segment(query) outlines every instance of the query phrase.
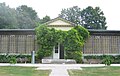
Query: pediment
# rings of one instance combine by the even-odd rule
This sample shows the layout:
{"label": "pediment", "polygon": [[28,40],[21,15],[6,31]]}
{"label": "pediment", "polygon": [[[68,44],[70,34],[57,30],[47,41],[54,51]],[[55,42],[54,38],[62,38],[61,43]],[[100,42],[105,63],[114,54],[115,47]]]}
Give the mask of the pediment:
{"label": "pediment", "polygon": [[65,22],[61,20],[57,20],[48,24],[49,25],[72,25],[69,23]]}
{"label": "pediment", "polygon": [[64,19],[60,18],[56,18],[46,23],[48,26],[49,28],[50,26],[53,27],[51,26],[58,27],[74,27],[75,25],[75,24]]}

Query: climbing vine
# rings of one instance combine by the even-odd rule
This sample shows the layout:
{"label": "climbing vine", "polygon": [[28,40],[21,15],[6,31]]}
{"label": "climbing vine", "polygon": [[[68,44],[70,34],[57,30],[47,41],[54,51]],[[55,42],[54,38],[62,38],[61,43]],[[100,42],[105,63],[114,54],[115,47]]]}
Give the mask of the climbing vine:
{"label": "climbing vine", "polygon": [[[64,47],[65,53],[65,57],[68,58],[75,58],[74,53],[75,54],[77,55],[82,54],[81,51],[85,41],[89,36],[89,32],[84,28],[80,26],[77,26],[68,31],[56,30],[53,28],[49,29],[49,27],[48,29],[46,25],[41,25],[36,28],[37,41],[39,45],[38,57],[41,59],[44,57],[52,55],[53,46],[57,44],[58,43],[62,44]],[[78,57],[77,59],[79,60]],[[74,57],[72,57],[73,55]],[[77,53],[79,54],[76,54]]]}

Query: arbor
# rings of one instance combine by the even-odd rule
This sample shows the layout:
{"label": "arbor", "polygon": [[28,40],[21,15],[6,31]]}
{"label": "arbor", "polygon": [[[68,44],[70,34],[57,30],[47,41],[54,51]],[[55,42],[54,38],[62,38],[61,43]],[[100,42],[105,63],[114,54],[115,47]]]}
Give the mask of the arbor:
{"label": "arbor", "polygon": [[104,25],[106,25],[106,19],[104,15],[103,11],[100,11],[102,10],[98,7],[92,8],[94,7],[89,6],[86,8],[82,10],[77,6],[73,6],[73,7],[65,9],[64,8],[61,12],[61,14],[59,14],[59,17],[63,18],[76,24],[81,25],[86,28],[89,29],[105,29],[108,27]]}
{"label": "arbor", "polygon": [[[45,26],[47,25],[40,25],[40,26],[36,28],[37,41],[39,46],[40,46],[37,55],[38,53],[38,56],[41,60],[43,57],[50,56],[52,54],[53,46],[54,46],[58,43],[62,44],[64,47],[65,53],[66,51],[65,56],[65,58],[70,59],[71,59],[71,58],[76,60],[78,63],[81,59],[82,54],[81,52],[83,51],[81,51],[85,41],[89,36],[89,32],[84,28],[80,26],[77,26],[68,31],[56,30],[54,28],[50,29]],[[73,56],[76,55],[78,56]],[[78,31],[79,30],[81,31]]]}
{"label": "arbor", "polygon": [[105,26],[106,24],[105,20],[107,19],[105,17],[103,11],[100,11],[102,10],[98,7],[93,8],[93,7],[90,6],[88,7],[87,8],[82,10],[81,14],[82,24],[85,28],[96,29],[104,29],[108,28]]}

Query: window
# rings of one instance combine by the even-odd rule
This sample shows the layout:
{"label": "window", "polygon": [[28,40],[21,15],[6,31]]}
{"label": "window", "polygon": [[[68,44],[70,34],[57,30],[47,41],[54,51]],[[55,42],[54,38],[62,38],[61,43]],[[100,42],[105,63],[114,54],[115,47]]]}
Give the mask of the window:
{"label": "window", "polygon": [[55,53],[58,53],[58,43],[55,47]]}

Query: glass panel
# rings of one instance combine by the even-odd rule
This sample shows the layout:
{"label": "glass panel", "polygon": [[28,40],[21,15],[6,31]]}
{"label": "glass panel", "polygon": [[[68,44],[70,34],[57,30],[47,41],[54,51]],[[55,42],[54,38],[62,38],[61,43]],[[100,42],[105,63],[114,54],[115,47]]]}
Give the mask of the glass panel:
{"label": "glass panel", "polygon": [[58,53],[58,43],[55,47],[55,53]]}
{"label": "glass panel", "polygon": [[58,49],[55,49],[55,53],[58,53]]}

